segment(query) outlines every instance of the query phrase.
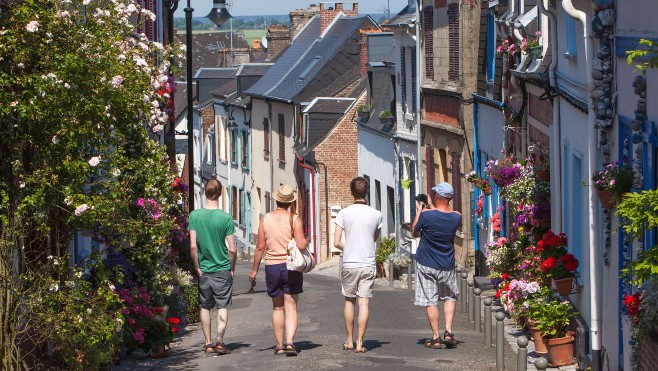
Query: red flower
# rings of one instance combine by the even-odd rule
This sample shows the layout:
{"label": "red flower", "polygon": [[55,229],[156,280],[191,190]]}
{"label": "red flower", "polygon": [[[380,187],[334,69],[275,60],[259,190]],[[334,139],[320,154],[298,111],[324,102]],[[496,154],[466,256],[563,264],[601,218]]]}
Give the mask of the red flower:
{"label": "red flower", "polygon": [[496,299],[500,299],[501,293],[502,295],[502,290],[498,290],[495,295]]}
{"label": "red flower", "polygon": [[179,330],[177,326],[173,326],[172,328],[172,332],[174,333],[178,333]]}
{"label": "red flower", "polygon": [[170,317],[166,319],[167,322],[174,325],[178,325],[180,323],[180,319],[176,317]]}
{"label": "red flower", "polygon": [[511,284],[507,283],[504,288],[504,291],[509,291],[509,287],[510,285]]}
{"label": "red flower", "polygon": [[579,262],[576,257],[572,254],[565,254],[559,259],[564,265],[567,270],[571,272],[573,272],[578,269],[579,263]]}
{"label": "red flower", "polygon": [[541,263],[540,268],[545,272],[550,269],[554,268],[557,262],[556,258],[554,257],[550,257],[546,259]]}
{"label": "red flower", "polygon": [[635,317],[639,314],[641,303],[641,297],[640,293],[636,293],[632,295],[625,294],[623,302],[627,309],[628,315],[631,317]]}
{"label": "red flower", "polygon": [[541,252],[544,248],[544,242],[545,241],[541,240],[537,243],[537,252]]}
{"label": "red flower", "polygon": [[506,281],[507,279],[508,281],[509,275],[507,273],[503,273],[501,277],[502,279]]}
{"label": "red flower", "polygon": [[163,312],[163,308],[161,307],[157,307],[156,306],[155,311],[157,314],[161,314]]}

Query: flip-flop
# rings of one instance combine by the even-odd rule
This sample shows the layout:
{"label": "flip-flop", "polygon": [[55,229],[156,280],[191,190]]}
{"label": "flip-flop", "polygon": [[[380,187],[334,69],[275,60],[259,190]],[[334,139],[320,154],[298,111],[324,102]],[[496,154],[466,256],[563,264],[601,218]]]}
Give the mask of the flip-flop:
{"label": "flip-flop", "polygon": [[345,351],[354,351],[355,349],[354,347],[350,348],[349,346],[348,348],[346,344],[343,344],[342,349]]}
{"label": "flip-flop", "polygon": [[362,350],[356,350],[355,348],[354,352],[357,353],[364,353],[368,352],[368,349],[364,348],[360,349]]}
{"label": "flip-flop", "polygon": [[441,340],[440,338],[435,338],[437,339],[432,339],[426,342],[424,345],[426,348],[437,349],[442,349]]}
{"label": "flip-flop", "polygon": [[215,349],[215,345],[211,344],[206,344],[204,347],[204,353],[208,354],[212,354],[216,352]]}
{"label": "flip-flop", "polygon": [[218,342],[216,343],[215,344],[215,350],[218,354],[223,355],[232,353],[231,352],[231,350],[222,342]]}
{"label": "flip-flop", "polygon": [[274,350],[274,354],[277,355],[281,355],[286,354],[285,347],[286,346],[275,346]]}
{"label": "flip-flop", "polygon": [[290,343],[292,344],[287,344],[285,347],[285,352],[286,356],[297,356],[298,354],[297,350],[295,349],[294,344]]}

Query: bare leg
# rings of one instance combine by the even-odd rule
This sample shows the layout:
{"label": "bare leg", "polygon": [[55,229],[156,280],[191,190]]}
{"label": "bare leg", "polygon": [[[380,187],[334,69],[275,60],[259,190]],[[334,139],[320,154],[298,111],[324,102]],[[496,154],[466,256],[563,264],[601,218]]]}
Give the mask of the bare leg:
{"label": "bare leg", "polygon": [[283,296],[272,298],[273,306],[272,323],[277,347],[282,347],[284,342],[284,321],[285,317],[284,310],[284,300]]}
{"label": "bare leg", "polygon": [[211,327],[210,310],[208,309],[201,308],[200,311],[200,319],[202,328],[204,335],[205,340],[205,344],[212,344],[211,335]]}
{"label": "bare leg", "polygon": [[426,307],[428,320],[432,330],[432,338],[435,339],[439,338],[439,313],[438,306],[434,305],[433,305]]}
{"label": "bare leg", "polygon": [[285,325],[286,339],[288,344],[293,344],[298,322],[297,309],[298,294],[292,295],[284,294],[285,320]]}
{"label": "bare leg", "polygon": [[363,339],[366,332],[369,316],[369,298],[359,298],[358,301],[359,310],[358,317],[358,333],[356,343],[356,351],[359,352],[363,351]]}
{"label": "bare leg", "polygon": [[226,308],[222,308],[217,310],[217,341],[223,343],[223,340],[225,332],[227,326],[228,316],[228,309]]}
{"label": "bare leg", "polygon": [[355,312],[355,308],[356,298],[351,298],[345,297],[344,312],[344,317],[346,332],[347,334],[346,341],[344,344],[345,347],[349,349],[353,349],[353,332]]}
{"label": "bare leg", "polygon": [[[456,301],[445,301],[443,304],[443,308],[446,326],[446,330],[450,333],[452,333],[452,324],[454,315],[456,308]],[[437,319],[437,325],[438,323],[438,317]]]}

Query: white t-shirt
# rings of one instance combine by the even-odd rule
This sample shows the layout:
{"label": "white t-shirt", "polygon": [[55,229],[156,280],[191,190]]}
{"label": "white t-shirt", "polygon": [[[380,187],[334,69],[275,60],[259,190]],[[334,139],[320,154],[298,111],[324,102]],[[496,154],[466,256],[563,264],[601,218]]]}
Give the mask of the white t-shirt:
{"label": "white t-shirt", "polygon": [[348,268],[375,267],[375,248],[374,235],[377,229],[381,229],[383,217],[381,212],[365,204],[353,204],[341,210],[338,214],[334,222],[344,230],[345,240],[343,254],[343,267]]}

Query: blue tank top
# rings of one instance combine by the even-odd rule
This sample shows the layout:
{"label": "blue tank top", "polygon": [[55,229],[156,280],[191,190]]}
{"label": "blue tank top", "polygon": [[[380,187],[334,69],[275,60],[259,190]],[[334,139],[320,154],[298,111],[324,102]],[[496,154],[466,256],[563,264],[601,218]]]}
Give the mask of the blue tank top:
{"label": "blue tank top", "polygon": [[415,227],[414,231],[420,233],[420,242],[416,254],[416,262],[422,265],[439,270],[452,270],[455,266],[454,241],[456,232],[461,224],[462,218],[461,214],[454,212],[447,213],[434,209],[421,212]]}

